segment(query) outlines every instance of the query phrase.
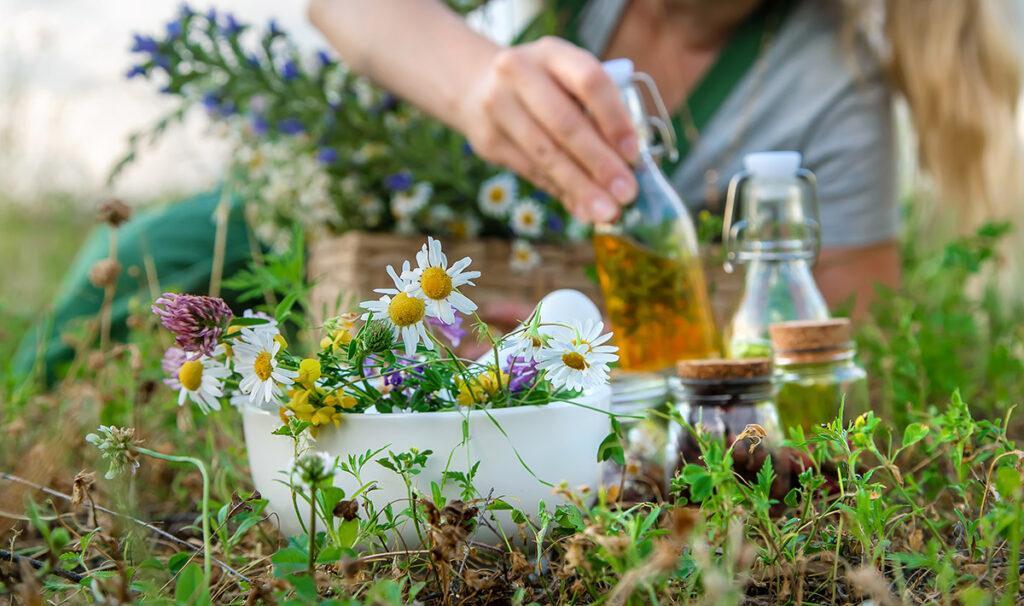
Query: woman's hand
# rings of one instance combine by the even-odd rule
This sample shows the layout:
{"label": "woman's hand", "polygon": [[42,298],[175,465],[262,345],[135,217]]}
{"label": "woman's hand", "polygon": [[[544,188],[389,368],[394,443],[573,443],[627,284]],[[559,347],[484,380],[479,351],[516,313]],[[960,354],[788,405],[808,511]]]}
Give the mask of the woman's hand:
{"label": "woman's hand", "polygon": [[461,101],[455,122],[478,154],[489,161],[505,165],[562,201],[577,219],[587,222],[607,222],[615,219],[621,206],[636,197],[637,185],[628,163],[636,158],[638,144],[634,129],[616,86],[593,55],[559,38],[549,37],[532,43],[496,50]]}

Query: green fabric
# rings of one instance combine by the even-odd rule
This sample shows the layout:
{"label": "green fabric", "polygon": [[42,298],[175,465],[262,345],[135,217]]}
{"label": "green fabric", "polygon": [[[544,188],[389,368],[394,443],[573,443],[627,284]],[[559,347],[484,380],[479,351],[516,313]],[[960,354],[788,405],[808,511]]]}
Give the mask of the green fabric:
{"label": "green fabric", "polygon": [[[199,294],[207,292],[210,277],[216,228],[214,214],[221,197],[220,190],[201,194],[163,207],[139,213],[118,229],[118,260],[122,267],[112,308],[112,339],[122,340],[127,332],[126,320],[133,305],[148,307],[152,300],[143,260],[148,256],[152,261],[160,289]],[[13,361],[15,374],[26,376],[39,361],[47,382],[52,382],[61,368],[73,355],[71,348],[61,340],[61,335],[79,321],[95,318],[102,304],[103,291],[89,283],[89,271],[96,262],[108,256],[110,229],[104,225],[91,234],[68,271],[48,319],[34,327],[23,340]],[[248,264],[251,252],[241,201],[232,199],[225,255],[224,277],[228,277]],[[231,305],[232,293],[225,293],[225,297]]]}

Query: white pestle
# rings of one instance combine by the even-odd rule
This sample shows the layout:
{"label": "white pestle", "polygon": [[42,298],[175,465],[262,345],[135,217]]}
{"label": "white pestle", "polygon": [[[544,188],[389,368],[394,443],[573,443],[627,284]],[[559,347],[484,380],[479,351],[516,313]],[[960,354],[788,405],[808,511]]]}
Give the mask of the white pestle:
{"label": "white pestle", "polygon": [[[572,289],[559,289],[547,294],[538,304],[541,324],[571,324],[577,322],[584,325],[589,320],[600,322],[602,318],[599,308],[592,300],[580,291]],[[568,328],[553,326],[541,326],[540,332],[546,335],[557,337],[566,335]],[[499,350],[499,359],[504,363],[511,348],[506,346]],[[478,358],[477,362],[486,363],[493,360],[493,352],[489,352]],[[523,327],[521,323],[518,328]]]}

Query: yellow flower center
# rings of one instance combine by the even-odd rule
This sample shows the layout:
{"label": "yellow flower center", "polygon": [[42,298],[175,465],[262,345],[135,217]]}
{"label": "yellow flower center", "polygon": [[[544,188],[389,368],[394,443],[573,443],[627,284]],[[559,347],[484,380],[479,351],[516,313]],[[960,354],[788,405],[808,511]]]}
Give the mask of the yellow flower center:
{"label": "yellow flower center", "polygon": [[421,278],[420,283],[425,295],[431,299],[436,300],[441,300],[446,298],[453,290],[453,284],[451,279],[445,270],[439,267],[430,267],[423,271]]}
{"label": "yellow flower center", "polygon": [[425,305],[422,300],[412,297],[403,292],[395,296],[390,303],[388,307],[388,315],[393,324],[399,327],[403,327],[410,326],[422,320],[425,312]]}
{"label": "yellow flower center", "polygon": [[499,203],[505,200],[506,196],[505,190],[500,187],[493,187],[489,193],[489,198],[491,202],[495,203]]}
{"label": "yellow flower center", "polygon": [[531,213],[523,213],[520,218],[521,222],[526,225],[530,225],[534,224],[536,217]]}
{"label": "yellow flower center", "polygon": [[255,358],[253,366],[254,372],[261,381],[266,381],[271,378],[271,374],[273,370],[271,354],[267,351],[261,351]]}
{"label": "yellow flower center", "polygon": [[190,391],[197,391],[201,385],[203,370],[203,366],[201,362],[197,360],[191,360],[183,363],[178,372],[178,380],[184,388]]}
{"label": "yellow flower center", "polygon": [[575,370],[582,371],[586,369],[588,365],[582,354],[574,351],[563,354],[562,359],[563,362],[566,366]]}

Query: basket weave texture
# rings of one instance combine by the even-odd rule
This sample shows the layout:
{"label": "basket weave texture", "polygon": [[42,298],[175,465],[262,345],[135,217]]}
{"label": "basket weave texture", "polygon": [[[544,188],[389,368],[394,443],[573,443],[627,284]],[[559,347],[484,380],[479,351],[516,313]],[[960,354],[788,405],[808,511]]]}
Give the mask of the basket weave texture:
{"label": "basket weave texture", "polygon": [[[450,264],[468,255],[474,260],[470,268],[483,272],[469,296],[483,309],[496,302],[535,302],[551,291],[562,288],[578,289],[600,305],[602,300],[599,286],[587,275],[587,270],[594,262],[593,249],[589,242],[570,244],[536,244],[542,262],[530,271],[516,271],[510,265],[511,241],[494,238],[478,238],[470,240],[441,240]],[[384,269],[390,263],[398,272],[403,261],[415,262],[415,255],[424,243],[424,237],[353,231],[311,242],[308,272],[314,286],[311,295],[313,317],[317,322],[355,308],[360,301],[379,298],[373,290],[377,288],[392,288],[393,284]],[[737,274],[724,274],[719,263],[712,262],[718,255],[704,254],[712,301],[719,327],[723,326],[738,297],[742,284]]]}

